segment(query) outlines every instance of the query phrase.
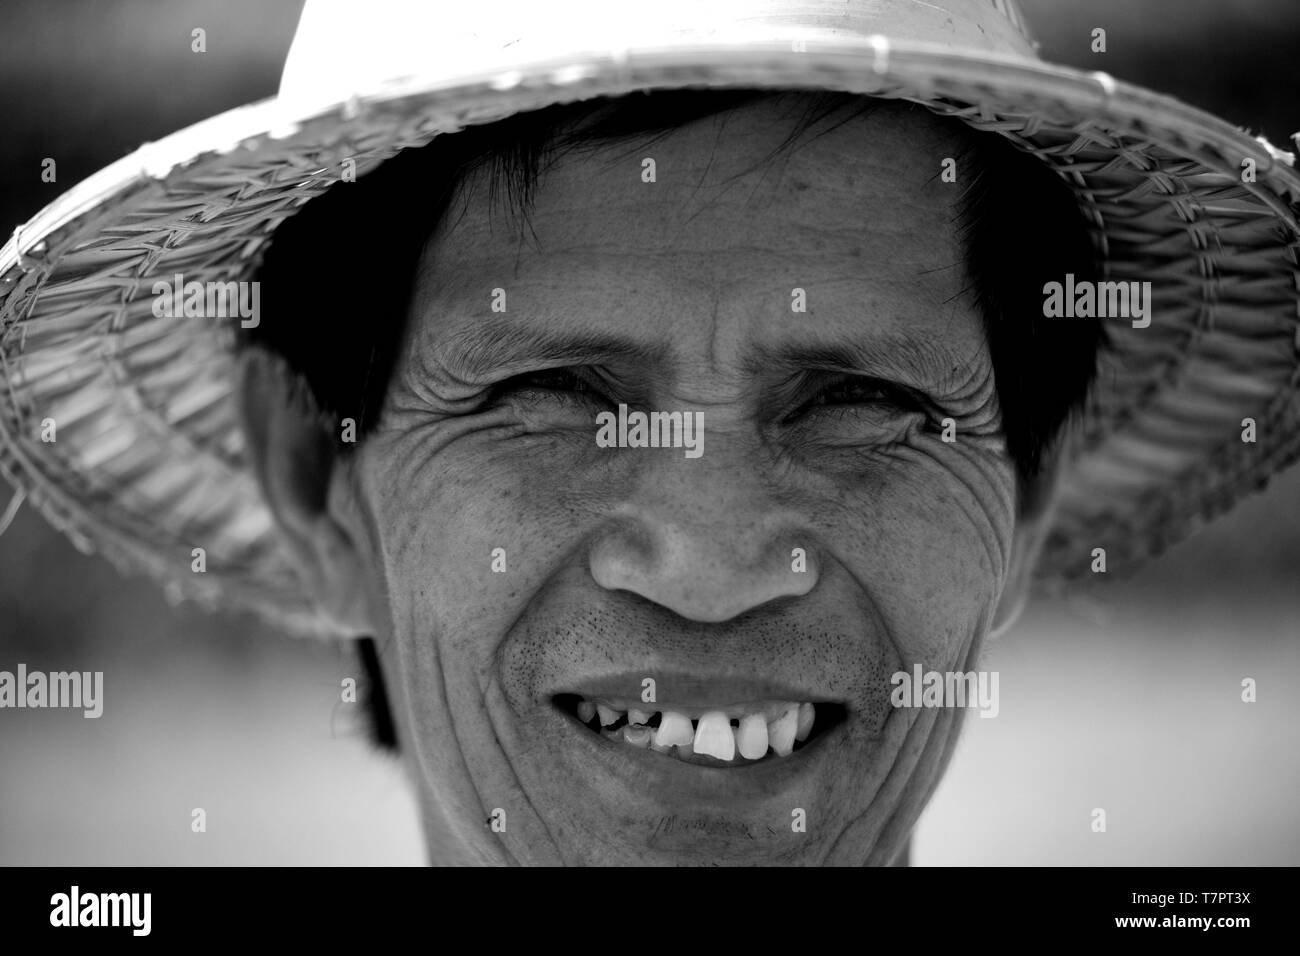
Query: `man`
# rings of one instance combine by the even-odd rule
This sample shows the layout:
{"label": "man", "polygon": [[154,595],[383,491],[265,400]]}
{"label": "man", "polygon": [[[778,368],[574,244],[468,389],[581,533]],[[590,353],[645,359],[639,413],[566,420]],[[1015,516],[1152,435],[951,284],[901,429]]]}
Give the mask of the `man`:
{"label": "man", "polygon": [[[240,118],[217,146],[187,141],[148,157],[164,187],[151,191],[134,170],[96,196],[115,217],[82,236],[85,190],[5,247],[5,319],[31,328],[9,378],[17,420],[67,422],[79,363],[61,329],[112,305],[119,334],[122,369],[155,404],[161,442],[124,417],[59,437],[60,464],[19,428],[7,433],[10,467],[48,510],[116,556],[210,600],[242,600],[298,629],[375,639],[376,701],[412,771],[432,859],[448,863],[896,863],[951,754],[967,706],[897,694],[900,674],[976,674],[986,640],[1013,622],[1035,575],[1085,574],[1098,555],[1124,565],[1154,551],[1293,456],[1292,394],[1297,180],[1277,151],[1186,110],[1164,121],[1139,92],[1036,63],[1008,4],[862,4],[848,21],[738,6],[707,26],[685,7],[616,25],[591,6],[536,48],[511,41],[541,35],[497,12],[499,72],[486,82],[402,73],[401,34],[432,34],[380,15],[393,82],[353,91],[340,111],[305,108],[300,77],[266,113]],[[261,308],[201,324],[175,310],[217,280],[257,282]],[[138,290],[96,289],[93,270],[127,242]],[[288,69],[315,62],[302,45],[327,19],[309,8]],[[1239,355],[1263,342],[1259,375],[1233,375]],[[1240,440],[1241,418],[1257,418],[1268,447]],[[671,89],[699,80],[724,92]],[[742,43],[713,43],[723,25]]]}

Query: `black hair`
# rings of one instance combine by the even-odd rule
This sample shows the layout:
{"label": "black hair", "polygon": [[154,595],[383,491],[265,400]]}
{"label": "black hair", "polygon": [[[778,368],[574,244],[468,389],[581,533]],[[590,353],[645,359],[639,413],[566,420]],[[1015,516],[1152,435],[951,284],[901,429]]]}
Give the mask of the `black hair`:
{"label": "black hair", "polygon": [[380,666],[376,641],[370,637],[358,639],[356,649],[363,676],[362,702],[365,709],[365,723],[366,733],[371,744],[380,751],[396,752],[398,748],[396,729],[387,688]]}
{"label": "black hair", "polygon": [[[355,420],[358,443],[376,424],[400,349],[418,264],[428,241],[473,173],[486,170],[490,214],[503,204],[520,229],[527,228],[532,199],[547,165],[571,150],[591,150],[634,139],[638,149],[683,125],[785,92],[759,89],[685,90],[634,93],[548,107],[438,138],[425,147],[404,150],[355,182],[335,184],[278,227],[259,269],[263,319],[242,343],[276,351],[302,378],[321,411],[334,421]],[[970,145],[956,165],[963,183],[957,211],[970,291],[983,312],[1008,451],[1016,469],[1020,508],[1032,506],[1044,461],[1069,418],[1083,406],[1105,336],[1098,320],[1044,318],[1042,286],[1071,272],[1079,280],[1095,280],[1098,273],[1092,241],[1074,195],[1051,167],[997,135],[962,128]],[[822,121],[839,116],[837,126],[880,106],[881,100],[835,91],[807,94],[807,107],[789,135],[761,164],[790,148]],[[393,724],[373,643],[362,642],[362,663],[374,692],[365,695],[372,713],[372,739],[383,748],[395,747]],[[340,455],[357,446],[340,442],[335,430]]]}

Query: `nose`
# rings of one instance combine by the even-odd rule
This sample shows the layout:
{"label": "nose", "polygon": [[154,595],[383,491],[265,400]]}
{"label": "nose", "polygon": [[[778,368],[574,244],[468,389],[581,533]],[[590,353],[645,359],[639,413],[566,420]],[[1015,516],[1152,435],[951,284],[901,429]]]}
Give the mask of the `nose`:
{"label": "nose", "polygon": [[816,586],[820,570],[817,549],[793,512],[776,504],[746,471],[680,459],[642,476],[636,491],[621,502],[592,545],[589,558],[592,577],[603,588],[632,592],[694,622],[723,622],[776,599],[806,595]]}

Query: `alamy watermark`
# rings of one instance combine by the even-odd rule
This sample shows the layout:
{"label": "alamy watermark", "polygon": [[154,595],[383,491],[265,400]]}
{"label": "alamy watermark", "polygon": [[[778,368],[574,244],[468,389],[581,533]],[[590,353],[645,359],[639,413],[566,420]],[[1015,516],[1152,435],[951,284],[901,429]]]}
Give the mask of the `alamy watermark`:
{"label": "alamy watermark", "polygon": [[979,708],[981,718],[997,717],[999,710],[998,688],[999,682],[999,671],[953,672],[923,671],[921,664],[915,664],[912,673],[897,671],[891,677],[891,704],[897,708],[908,707],[927,708],[950,707],[964,707]]}
{"label": "alamy watermark", "polygon": [[103,711],[103,672],[54,672],[28,671],[25,663],[18,663],[16,672],[0,671],[0,708],[60,708],[83,709],[83,718],[99,718]]}
{"label": "alamy watermark", "polygon": [[1043,287],[1044,297],[1043,316],[1051,318],[1131,318],[1133,328],[1147,328],[1151,321],[1152,282],[1124,281],[1092,282],[1087,280],[1076,282],[1073,273],[1065,275],[1065,282],[1048,282]]}
{"label": "alamy watermark", "polygon": [[595,442],[600,448],[623,447],[661,447],[684,448],[685,458],[699,458],[703,452],[703,412],[629,412],[627,404],[619,404],[617,415],[608,411],[597,413],[596,420],[599,427]]}
{"label": "alamy watermark", "polygon": [[78,885],[72,885],[68,893],[56,893],[51,896],[50,925],[54,927],[131,927],[133,936],[148,936],[151,931],[151,892],[113,893],[83,893]]}
{"label": "alamy watermark", "polygon": [[260,281],[185,281],[183,274],[174,274],[172,283],[157,280],[152,287],[154,298],[152,309],[154,316],[160,318],[192,317],[197,318],[215,318],[240,317],[242,328],[256,328],[260,322]]}

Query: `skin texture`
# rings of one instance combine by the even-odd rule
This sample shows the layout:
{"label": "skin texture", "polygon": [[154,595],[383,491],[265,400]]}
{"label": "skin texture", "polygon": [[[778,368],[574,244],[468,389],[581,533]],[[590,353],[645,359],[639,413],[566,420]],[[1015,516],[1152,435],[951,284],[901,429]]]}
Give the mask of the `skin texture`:
{"label": "skin texture", "polygon": [[[991,359],[962,263],[955,218],[958,188],[938,178],[942,157],[961,154],[963,134],[920,111],[887,106],[831,129],[756,172],[748,167],[781,144],[795,121],[794,101],[756,104],[681,128],[649,146],[564,155],[544,176],[527,234],[490,216],[485,188],[470,190],[464,217],[449,217],[423,253],[406,345],[378,428],[349,456],[336,460],[270,358],[248,359],[243,394],[252,452],[268,500],[317,600],[345,632],[376,635],[435,863],[890,864],[900,855],[953,750],[965,710],[891,707],[890,676],[900,670],[974,671],[990,628],[1008,626],[1018,607],[1046,521],[1016,512],[1015,475],[1001,436]],[[847,720],[791,757],[741,769],[699,767],[602,739],[553,707],[553,694],[595,688],[637,701],[643,676],[656,678],[658,707],[760,698],[766,681],[798,700],[842,702]],[[622,402],[646,410],[704,412],[704,455],[688,460],[680,448],[597,448],[595,415]],[[537,335],[609,338],[621,347],[541,348]],[[799,350],[860,349],[848,376]],[[656,159],[657,182],[641,182],[643,157]],[[584,369],[586,388],[548,370]],[[808,312],[791,312],[794,288],[806,290]],[[507,290],[507,312],[491,311],[494,288]],[[792,549],[805,549],[808,570],[792,572]],[[507,572],[491,572],[495,548],[505,549]],[[954,419],[957,441],[941,440],[943,417]],[[486,825],[495,808],[504,811],[505,833]],[[792,832],[794,810],[804,810],[807,832]]]}

